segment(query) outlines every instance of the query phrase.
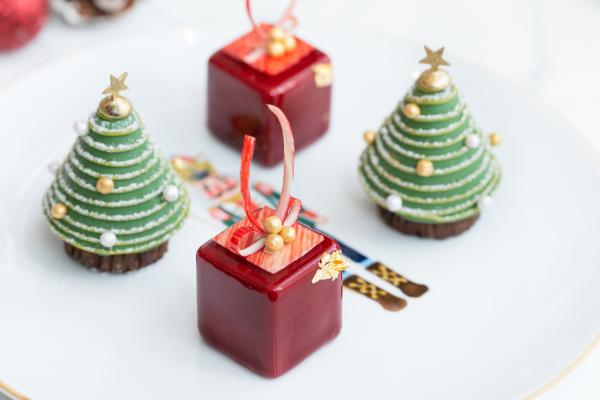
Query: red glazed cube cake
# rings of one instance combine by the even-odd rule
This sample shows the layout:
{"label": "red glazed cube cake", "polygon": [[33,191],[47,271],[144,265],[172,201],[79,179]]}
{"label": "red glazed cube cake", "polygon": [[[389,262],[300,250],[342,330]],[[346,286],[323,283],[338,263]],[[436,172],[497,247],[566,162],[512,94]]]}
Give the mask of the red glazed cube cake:
{"label": "red glazed cube cake", "polygon": [[[337,336],[341,328],[342,279],[327,279],[317,282],[315,277],[325,255],[335,253],[338,249],[338,244],[331,239],[298,223],[294,224],[299,239],[276,254],[269,254],[263,251],[244,257],[228,249],[233,232],[242,227],[250,226],[250,222],[245,218],[201,246],[197,252],[197,299],[199,332],[206,342],[255,372],[267,377],[276,377],[286,372],[324,344]],[[266,207],[255,213],[260,221],[274,212]]]}
{"label": "red glazed cube cake", "polygon": [[294,133],[296,150],[300,150],[318,139],[328,130],[330,114],[332,72],[330,58],[324,53],[297,38],[295,49],[280,57],[275,58],[256,50],[259,37],[254,30],[211,55],[208,65],[208,126],[211,132],[222,141],[237,148],[241,148],[244,134],[253,135],[257,141],[255,159],[265,166],[272,166],[283,160],[283,146],[277,120],[265,107],[265,103],[277,106],[287,115]]}

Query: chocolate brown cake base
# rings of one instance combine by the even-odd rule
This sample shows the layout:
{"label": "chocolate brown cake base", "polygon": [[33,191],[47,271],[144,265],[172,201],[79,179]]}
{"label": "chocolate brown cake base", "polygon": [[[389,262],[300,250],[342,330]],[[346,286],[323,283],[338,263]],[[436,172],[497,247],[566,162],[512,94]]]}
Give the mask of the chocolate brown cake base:
{"label": "chocolate brown cake base", "polygon": [[161,258],[168,251],[168,241],[160,245],[147,251],[140,253],[117,255],[104,256],[85,251],[66,243],[64,247],[67,254],[72,258],[88,268],[95,269],[103,272],[122,273],[137,270],[155,262]]}
{"label": "chocolate brown cake base", "polygon": [[445,239],[449,237],[458,235],[469,229],[475,223],[479,216],[479,214],[464,220],[450,223],[441,223],[437,224],[429,223],[423,223],[407,220],[381,207],[378,207],[382,217],[387,224],[393,228],[405,234],[426,238]]}

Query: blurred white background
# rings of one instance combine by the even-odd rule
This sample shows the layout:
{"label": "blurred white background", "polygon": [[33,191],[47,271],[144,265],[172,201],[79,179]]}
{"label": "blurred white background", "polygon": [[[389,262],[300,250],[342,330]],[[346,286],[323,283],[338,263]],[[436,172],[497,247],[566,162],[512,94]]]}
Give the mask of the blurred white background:
{"label": "blurred white background", "polygon": [[[545,1],[541,0],[468,1],[462,0],[397,1],[393,0],[299,0],[296,13],[300,21],[300,33],[315,25],[328,26],[332,29],[367,30],[412,41],[418,46],[425,44],[433,47],[446,46],[446,58],[459,57],[523,87],[564,117],[584,135],[596,151],[600,153],[600,137],[598,133],[600,74],[600,0]],[[113,20],[79,28],[72,28],[53,18],[34,41],[22,49],[9,53],[0,54],[0,97],[2,87],[26,75],[30,71],[57,58],[66,57],[83,49],[151,31],[158,27],[177,27],[219,22],[239,25],[238,32],[232,32],[231,38],[249,29],[241,0],[140,0],[131,13]],[[544,399],[600,399],[600,350],[596,350],[589,359],[563,382],[546,395]],[[269,13],[270,9],[281,9],[283,0],[255,0],[258,20],[273,20],[278,12]],[[405,91],[399,88],[398,97]]]}

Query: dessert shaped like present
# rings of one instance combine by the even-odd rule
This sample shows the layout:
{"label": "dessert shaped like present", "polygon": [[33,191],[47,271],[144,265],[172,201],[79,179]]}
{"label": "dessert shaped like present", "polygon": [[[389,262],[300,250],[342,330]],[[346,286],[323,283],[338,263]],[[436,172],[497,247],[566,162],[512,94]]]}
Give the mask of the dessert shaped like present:
{"label": "dessert shaped like present", "polygon": [[337,336],[341,327],[342,278],[337,279],[341,271],[347,268],[347,262],[341,255],[338,244],[328,237],[296,222],[301,206],[300,201],[290,196],[288,191],[293,172],[293,139],[285,117],[279,109],[269,106],[282,122],[285,140],[286,155],[282,193],[275,211],[267,207],[258,210],[251,202],[248,181],[249,171],[255,139],[249,135],[245,138],[242,158],[241,187],[246,217],[204,244],[197,250],[197,287],[198,329],[206,342],[257,373],[269,377],[276,377],[286,372],[324,344]]}
{"label": "dessert shaped like present", "polygon": [[208,64],[208,126],[211,132],[222,141],[237,148],[241,148],[244,135],[248,134],[256,138],[256,153],[254,158],[264,165],[271,166],[283,160],[283,148],[278,131],[279,127],[275,117],[264,108],[265,103],[276,105],[284,111],[295,133],[295,146],[298,151],[315,141],[327,131],[329,124],[332,83],[332,71],[330,59],[326,54],[292,35],[291,30],[296,23],[291,13],[293,2],[276,25],[256,24],[253,20],[248,0],[247,1],[248,14],[253,27],[251,31],[219,50],[210,57]]}
{"label": "dessert shaped like present", "polygon": [[77,121],[74,126],[78,138],[62,165],[51,165],[56,176],[43,201],[44,214],[52,231],[62,239],[68,255],[85,266],[103,271],[119,273],[139,269],[160,259],[167,250],[169,240],[181,227],[187,216],[190,202],[187,190],[150,138],[139,116],[127,99],[121,96],[119,92],[126,89],[126,73],[117,78],[111,75],[111,85],[103,93],[107,95],[87,121]]}
{"label": "dessert shaped like present", "polygon": [[359,174],[364,188],[371,199],[376,203],[385,222],[402,233],[424,237],[442,239],[462,233],[474,224],[483,210],[490,205],[501,178],[501,167],[491,148],[500,143],[500,136],[494,132],[486,138],[472,117],[466,104],[447,72],[438,68],[448,64],[443,58],[443,48],[433,51],[426,47],[427,56],[421,62],[432,66],[420,75],[415,84],[378,130],[365,132],[365,139],[368,145],[360,159]]}

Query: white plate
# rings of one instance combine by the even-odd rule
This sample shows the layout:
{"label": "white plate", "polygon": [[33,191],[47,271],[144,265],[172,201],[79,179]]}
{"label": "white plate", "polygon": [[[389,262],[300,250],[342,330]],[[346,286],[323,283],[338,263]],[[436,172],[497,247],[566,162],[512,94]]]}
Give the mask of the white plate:
{"label": "white plate", "polygon": [[[41,399],[174,398],[207,398],[216,394],[225,398],[292,399],[322,398],[499,399],[523,397],[565,367],[600,332],[599,293],[600,171],[592,153],[569,125],[527,93],[457,60],[447,51],[451,72],[483,128],[502,132],[506,141],[498,151],[505,175],[494,205],[467,234],[441,242],[406,237],[389,230],[381,221],[359,186],[356,170],[364,128],[375,127],[391,111],[413,80],[422,48],[369,35],[311,30],[309,38],[331,52],[335,64],[335,102],[331,132],[321,141],[297,156],[294,194],[332,219],[327,229],[366,253],[374,255],[414,280],[428,284],[432,290],[399,313],[391,313],[347,290],[344,297],[344,327],[340,337],[277,381],[260,378],[203,344],[196,330],[194,249],[218,231],[217,225],[190,220],[160,264],[126,276],[103,275],[82,269],[69,260],[42,220],[40,201],[51,180],[45,164],[65,155],[75,138],[70,126],[74,120],[86,117],[97,105],[109,73],[130,72],[128,96],[166,154],[205,152],[220,169],[236,174],[240,156],[211,138],[205,127],[205,62],[211,52],[240,32],[237,27],[206,27],[198,30],[184,29],[131,38],[50,64],[2,91],[0,99],[2,142],[0,149],[1,184],[0,299],[0,378],[32,397]],[[281,170],[254,168],[252,176],[278,185]],[[328,179],[316,179],[325,169]]]}

